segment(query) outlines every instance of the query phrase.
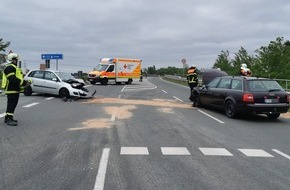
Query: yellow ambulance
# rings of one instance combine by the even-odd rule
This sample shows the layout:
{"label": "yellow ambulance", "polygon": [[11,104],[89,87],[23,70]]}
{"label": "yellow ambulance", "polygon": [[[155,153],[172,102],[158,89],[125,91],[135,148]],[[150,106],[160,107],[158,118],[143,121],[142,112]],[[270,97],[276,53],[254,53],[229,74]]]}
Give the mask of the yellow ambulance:
{"label": "yellow ambulance", "polygon": [[141,76],[141,64],[142,60],[138,59],[116,58],[102,58],[96,68],[88,74],[88,80],[91,84],[95,84],[99,82],[103,85],[107,85],[109,81],[113,81],[117,84],[121,84],[122,82],[127,84],[131,84],[134,81],[139,81]]}

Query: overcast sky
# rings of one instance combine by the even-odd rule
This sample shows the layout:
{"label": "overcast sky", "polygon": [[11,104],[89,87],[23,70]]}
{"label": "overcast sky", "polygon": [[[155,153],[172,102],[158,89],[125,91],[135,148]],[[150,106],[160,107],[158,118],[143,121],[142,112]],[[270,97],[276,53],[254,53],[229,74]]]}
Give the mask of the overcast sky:
{"label": "overcast sky", "polygon": [[[44,63],[40,54],[57,53],[63,54],[64,59],[58,61],[58,69],[71,72],[81,70],[86,72],[92,69],[102,57],[116,57],[137,58],[143,60],[143,67],[156,66],[156,68],[172,66],[182,68],[181,59],[186,59],[189,65],[194,64],[201,68],[211,68],[222,50],[228,50],[232,54],[236,53],[242,46],[251,54],[263,45],[267,45],[278,37],[282,37],[286,40],[290,40],[290,0],[284,0],[48,0],[3,0],[0,4],[0,36],[5,43],[10,40],[11,44],[6,51],[12,50],[20,55],[22,60],[29,69],[38,68],[40,63]],[[51,60],[51,68],[56,69],[55,60]]]}

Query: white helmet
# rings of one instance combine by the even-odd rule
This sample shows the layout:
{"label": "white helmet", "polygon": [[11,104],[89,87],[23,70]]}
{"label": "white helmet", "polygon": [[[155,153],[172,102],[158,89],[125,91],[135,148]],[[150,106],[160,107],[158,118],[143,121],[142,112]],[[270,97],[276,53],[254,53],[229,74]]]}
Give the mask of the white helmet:
{"label": "white helmet", "polygon": [[242,65],[241,63],[241,68],[247,68],[247,64],[243,63]]}
{"label": "white helmet", "polygon": [[13,59],[18,59],[18,55],[14,53],[9,53],[11,54],[8,54],[7,58],[9,63],[11,63]]}
{"label": "white helmet", "polygon": [[196,65],[191,65],[191,68],[196,68]]}

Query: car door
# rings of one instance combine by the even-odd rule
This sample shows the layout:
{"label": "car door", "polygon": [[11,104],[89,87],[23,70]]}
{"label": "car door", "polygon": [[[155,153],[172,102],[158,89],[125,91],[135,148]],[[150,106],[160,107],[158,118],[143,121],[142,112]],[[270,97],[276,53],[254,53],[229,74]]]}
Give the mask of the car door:
{"label": "car door", "polygon": [[56,94],[57,96],[58,92],[60,86],[60,83],[58,78],[53,72],[49,71],[45,71],[44,78],[45,93],[52,94]]}
{"label": "car door", "polygon": [[202,104],[207,105],[211,105],[213,102],[213,92],[215,91],[216,87],[220,80],[220,78],[216,78],[214,79],[206,85],[202,87],[202,89],[200,91],[200,97],[199,97]]}
{"label": "car door", "polygon": [[32,83],[31,87],[33,92],[39,93],[43,93],[43,81],[44,71],[38,70],[34,70],[36,71],[32,71],[28,76],[29,79],[32,79]]}
{"label": "car door", "polygon": [[214,89],[212,96],[213,102],[211,103],[215,106],[220,107],[224,107],[224,102],[226,98],[228,95],[231,83],[232,78],[222,78],[219,83],[218,82],[217,88]]}

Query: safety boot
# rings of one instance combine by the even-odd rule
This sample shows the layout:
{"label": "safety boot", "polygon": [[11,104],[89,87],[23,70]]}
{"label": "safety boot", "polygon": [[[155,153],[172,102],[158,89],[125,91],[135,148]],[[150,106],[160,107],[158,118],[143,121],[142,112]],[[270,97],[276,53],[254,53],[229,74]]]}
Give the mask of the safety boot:
{"label": "safety boot", "polygon": [[6,120],[6,124],[12,126],[17,126],[17,121],[12,119],[13,118],[9,118]]}
{"label": "safety boot", "polygon": [[[15,122],[16,122],[17,124],[18,120],[14,120],[13,118],[8,118],[10,119]],[[6,119],[5,117],[4,121],[6,124],[8,119],[7,117]]]}

